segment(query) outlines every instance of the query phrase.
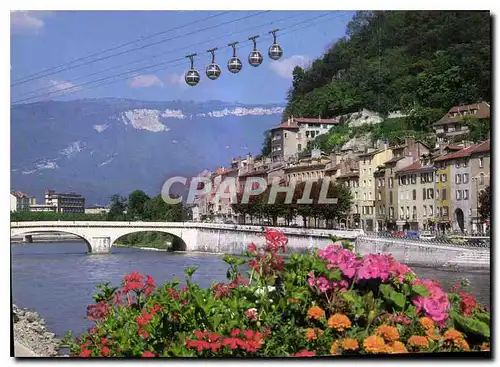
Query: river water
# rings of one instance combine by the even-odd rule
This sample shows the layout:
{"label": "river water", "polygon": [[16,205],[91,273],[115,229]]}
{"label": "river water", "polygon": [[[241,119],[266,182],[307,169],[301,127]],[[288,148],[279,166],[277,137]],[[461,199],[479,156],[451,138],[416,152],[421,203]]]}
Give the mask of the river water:
{"label": "river water", "polygon": [[[172,253],[140,250],[129,248],[113,248],[112,253],[104,255],[87,255],[87,246],[82,243],[71,242],[67,243],[52,243],[12,244],[12,283],[13,301],[18,306],[36,310],[46,322],[47,327],[59,337],[63,337],[70,329],[74,336],[85,331],[92,323],[84,319],[86,315],[86,307],[93,302],[92,295],[96,292],[95,285],[110,281],[112,285],[118,285],[124,275],[133,271],[151,275],[159,285],[172,280],[176,274],[182,282],[184,277],[183,271],[187,266],[200,265],[192,279],[207,288],[212,281],[225,281],[227,266],[222,260],[220,255],[193,253]],[[438,280],[446,290],[466,277],[471,283],[471,291],[483,305],[490,306],[490,277],[489,273],[467,272],[456,272],[414,267],[414,271],[422,278]]]}

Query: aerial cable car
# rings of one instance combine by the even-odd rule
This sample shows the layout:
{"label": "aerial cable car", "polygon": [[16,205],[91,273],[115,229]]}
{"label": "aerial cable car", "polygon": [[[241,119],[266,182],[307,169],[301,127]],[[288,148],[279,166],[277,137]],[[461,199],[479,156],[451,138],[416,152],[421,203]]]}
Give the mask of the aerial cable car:
{"label": "aerial cable car", "polygon": [[280,30],[279,29],[275,29],[275,30],[268,32],[272,34],[274,38],[274,42],[273,43],[270,47],[268,51],[268,53],[269,57],[273,60],[278,60],[282,57],[283,53],[283,51],[281,47],[277,42],[276,36],[276,32]]}
{"label": "aerial cable car", "polygon": [[200,80],[200,76],[199,72],[195,69],[194,68],[194,58],[197,54],[195,52],[194,54],[188,55],[185,57],[190,58],[191,64],[191,69],[186,72],[185,77],[185,82],[190,86],[194,86],[198,84]]}
{"label": "aerial cable car", "polygon": [[233,49],[233,56],[228,62],[227,67],[228,65],[228,70],[232,73],[237,73],[241,70],[243,65],[241,61],[236,55],[236,45],[240,42],[234,42],[227,45],[232,47]]}
{"label": "aerial cable car", "polygon": [[211,64],[208,65],[206,69],[206,74],[209,79],[213,80],[217,79],[220,75],[221,73],[221,69],[218,64],[215,63],[215,50],[217,50],[217,47],[206,51],[212,53],[212,60]]}
{"label": "aerial cable car", "polygon": [[254,67],[258,67],[262,62],[263,61],[263,57],[260,51],[257,50],[256,43],[256,39],[260,36],[256,35],[258,36],[249,37],[248,39],[253,41],[254,47],[248,57],[249,64]]}

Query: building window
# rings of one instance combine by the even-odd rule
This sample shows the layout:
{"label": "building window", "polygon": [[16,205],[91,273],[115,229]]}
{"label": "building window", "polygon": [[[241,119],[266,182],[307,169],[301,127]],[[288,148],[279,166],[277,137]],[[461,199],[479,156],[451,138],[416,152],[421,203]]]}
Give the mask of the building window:
{"label": "building window", "polygon": [[366,175],[367,171],[365,167],[363,170],[363,174]]}
{"label": "building window", "polygon": [[435,191],[435,197],[438,201],[439,199],[439,191],[437,188]]}
{"label": "building window", "polygon": [[395,208],[391,207],[389,209],[389,214],[390,218],[393,218],[394,216],[394,209]]}
{"label": "building window", "polygon": [[366,187],[366,180],[364,180],[363,183],[363,187]]}
{"label": "building window", "polygon": [[472,216],[472,210],[470,207],[468,212],[469,214],[469,216]]}
{"label": "building window", "polygon": [[484,185],[484,173],[480,173],[479,182],[480,185]]}
{"label": "building window", "polygon": [[432,217],[434,213],[433,212],[433,207],[431,204],[429,207],[429,216],[431,216]]}
{"label": "building window", "polygon": [[298,151],[301,151],[301,144],[298,144],[297,149],[298,147]]}
{"label": "building window", "polygon": [[381,180],[383,188],[385,185],[385,178],[383,178]]}
{"label": "building window", "polygon": [[447,180],[447,174],[441,174],[441,182],[446,182]]}
{"label": "building window", "polygon": [[413,189],[412,192],[412,199],[415,200],[416,200],[417,194],[416,189]]}
{"label": "building window", "polygon": [[415,219],[417,219],[417,211],[416,206],[413,206],[412,214],[412,218]]}
{"label": "building window", "polygon": [[389,188],[392,188],[393,186],[393,179],[394,178],[390,177],[388,183]]}
{"label": "building window", "polygon": [[358,205],[355,205],[355,214],[359,214],[359,210]]}
{"label": "building window", "polygon": [[393,203],[393,193],[391,190],[389,193],[389,202],[391,206]]}
{"label": "building window", "polygon": [[456,160],[456,168],[460,168],[460,160]]}
{"label": "building window", "polygon": [[285,131],[284,136],[286,139],[287,137],[287,133]]}
{"label": "building window", "polygon": [[456,174],[456,184],[460,184],[461,182],[461,176],[460,174]]}
{"label": "building window", "polygon": [[462,196],[461,194],[461,190],[456,190],[456,200],[461,200]]}
{"label": "building window", "polygon": [[400,207],[400,219],[404,219],[404,207]]}
{"label": "building window", "polygon": [[411,175],[411,184],[416,184],[416,175]]}
{"label": "building window", "polygon": [[410,207],[407,206],[406,209],[406,218],[409,219],[410,217]]}
{"label": "building window", "polygon": [[469,181],[469,175],[468,173],[464,173],[463,176],[463,180],[462,180],[464,184],[467,184]]}
{"label": "building window", "polygon": [[367,197],[365,192],[364,194],[363,192],[363,200],[366,201],[366,197]]}
{"label": "building window", "polygon": [[378,195],[378,200],[382,200],[381,193],[379,190]]}
{"label": "building window", "polygon": [[358,199],[358,192],[355,192],[354,194],[354,198],[357,199]]}
{"label": "building window", "polygon": [[423,216],[426,217],[427,215],[427,206],[425,205],[423,205]]}
{"label": "building window", "polygon": [[370,178],[368,182],[368,187],[369,187],[373,186],[370,184],[372,184],[372,180]]}
{"label": "building window", "polygon": [[442,189],[442,200],[447,200],[446,197],[446,189]]}
{"label": "building window", "polygon": [[469,190],[463,190],[463,200],[468,200],[469,196]]}
{"label": "building window", "polygon": [[371,168],[369,168],[369,174],[371,174]]}
{"label": "building window", "polygon": [[400,200],[404,200],[404,192],[400,192]]}
{"label": "building window", "polygon": [[368,195],[370,201],[371,199],[372,201],[372,194],[370,191]]}
{"label": "building window", "polygon": [[427,189],[427,195],[428,199],[433,199],[434,197],[433,198],[434,189]]}
{"label": "building window", "polygon": [[484,164],[483,158],[481,158],[483,157],[479,158],[479,167],[482,168],[483,168]]}
{"label": "building window", "polygon": [[444,207],[443,208],[443,216],[447,217],[448,215],[448,207],[446,206]]}
{"label": "building window", "polygon": [[426,192],[427,194],[427,192],[425,188],[423,188],[422,191],[423,196],[423,200],[426,200],[427,198]]}

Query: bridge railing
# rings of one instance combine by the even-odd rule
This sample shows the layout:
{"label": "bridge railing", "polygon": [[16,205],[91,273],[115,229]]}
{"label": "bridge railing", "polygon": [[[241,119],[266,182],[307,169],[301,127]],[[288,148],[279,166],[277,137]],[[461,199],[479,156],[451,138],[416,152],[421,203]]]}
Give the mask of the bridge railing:
{"label": "bridge railing", "polygon": [[403,241],[410,243],[430,244],[457,247],[470,248],[489,249],[491,240],[489,236],[471,235],[472,236],[442,235],[417,235],[410,233],[398,232],[400,233],[376,232],[366,232],[364,236],[360,237],[388,239]]}

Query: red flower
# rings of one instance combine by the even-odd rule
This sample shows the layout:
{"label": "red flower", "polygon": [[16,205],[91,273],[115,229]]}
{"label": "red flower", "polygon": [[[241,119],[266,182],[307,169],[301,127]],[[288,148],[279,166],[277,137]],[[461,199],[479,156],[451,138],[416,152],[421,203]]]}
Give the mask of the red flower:
{"label": "red flower", "polygon": [[139,329],[138,331],[138,335],[143,336],[144,339],[148,339],[149,335],[149,334],[146,330],[142,329]]}
{"label": "red flower", "polygon": [[199,340],[205,339],[203,338],[206,336],[208,332],[206,330],[202,332],[203,331],[195,330],[194,333],[195,337]]}
{"label": "red flower", "polygon": [[236,328],[232,330],[231,335],[233,337],[239,336],[241,332],[242,331],[238,328]]}
{"label": "red flower", "polygon": [[209,340],[212,342],[213,342],[217,341],[220,337],[220,335],[216,333],[208,333],[207,335]]}
{"label": "red flower", "polygon": [[109,355],[110,349],[108,347],[104,346],[101,349],[101,354],[106,357]]}
{"label": "red flower", "polygon": [[237,344],[238,339],[234,338],[224,338],[222,341],[222,345],[227,346],[234,350],[235,348],[236,350],[238,346],[238,342]]}
{"label": "red flower", "polygon": [[460,292],[459,294],[461,298],[461,312],[465,315],[467,316],[471,316],[473,311],[478,305],[476,298],[470,294],[465,292]]}
{"label": "red flower", "polygon": [[253,243],[250,243],[248,247],[248,251],[253,254],[256,253],[257,253],[257,249],[256,245],[252,242]]}
{"label": "red flower", "polygon": [[92,321],[96,321],[104,319],[109,313],[110,311],[110,307],[107,302],[103,301],[99,302],[95,304],[87,306],[87,318]]}
{"label": "red flower", "polygon": [[215,293],[215,297],[218,298],[223,298],[231,296],[231,293],[229,287],[222,283],[217,283],[214,287],[213,289]]}
{"label": "red flower", "polygon": [[89,334],[94,334],[98,332],[96,331],[98,331],[96,327],[90,327],[92,328],[88,328],[88,330],[87,330]]}
{"label": "red flower", "polygon": [[91,351],[87,349],[86,349],[82,350],[82,351],[79,356],[82,357],[89,357],[91,355]]}
{"label": "red flower", "polygon": [[251,340],[253,338],[254,334],[255,333],[251,330],[248,330],[244,331],[244,335],[247,340]]}
{"label": "red flower", "polygon": [[180,297],[179,293],[176,292],[174,288],[170,288],[169,287],[168,292],[172,298],[176,299]]}
{"label": "red flower", "polygon": [[141,357],[156,357],[156,354],[149,351],[146,351],[142,353]]}
{"label": "red flower", "polygon": [[108,339],[104,337],[101,339],[101,345],[106,345],[108,341]]}
{"label": "red flower", "polygon": [[315,356],[315,352],[309,351],[304,349],[304,350],[301,351],[294,354],[295,357],[310,357]]}

